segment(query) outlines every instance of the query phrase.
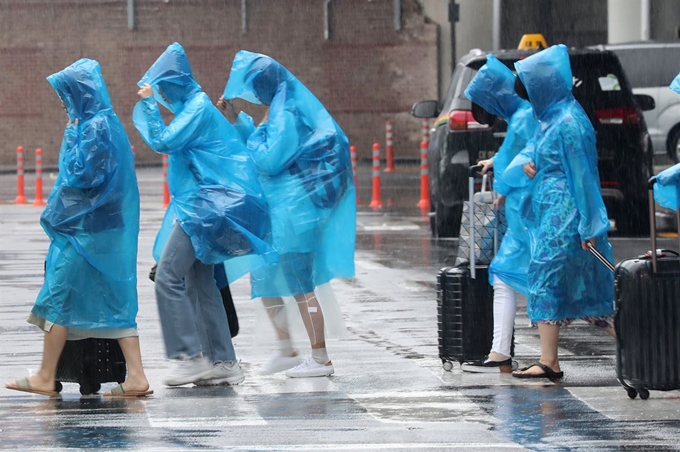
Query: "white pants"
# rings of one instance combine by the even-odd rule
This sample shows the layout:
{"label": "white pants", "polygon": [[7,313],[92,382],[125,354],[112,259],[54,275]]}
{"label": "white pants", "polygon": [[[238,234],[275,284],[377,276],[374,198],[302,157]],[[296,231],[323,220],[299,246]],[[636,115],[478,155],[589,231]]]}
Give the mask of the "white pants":
{"label": "white pants", "polygon": [[495,275],[493,275],[494,299],[493,307],[494,323],[494,331],[491,351],[510,357],[516,307],[516,291],[505,283]]}

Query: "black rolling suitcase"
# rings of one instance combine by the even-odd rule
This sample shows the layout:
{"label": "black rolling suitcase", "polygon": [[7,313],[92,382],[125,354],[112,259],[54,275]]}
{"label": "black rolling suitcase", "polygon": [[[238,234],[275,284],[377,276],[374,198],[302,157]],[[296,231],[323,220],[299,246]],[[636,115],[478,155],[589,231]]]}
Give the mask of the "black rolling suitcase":
{"label": "black rolling suitcase", "polygon": [[[655,206],[652,188],[655,181],[653,177],[650,181],[650,226],[652,251],[643,256],[622,261],[615,268],[608,264],[615,274],[615,327],[617,338],[617,378],[627,392],[630,398],[635,398],[639,394],[641,399],[648,399],[650,390],[666,391],[680,389],[680,259],[677,252],[666,250],[656,250],[655,223]],[[595,254],[600,254],[591,248]]]}
{"label": "black rolling suitcase", "polygon": [[88,338],[83,340],[67,341],[59,360],[57,372],[57,382],[56,389],[59,393],[62,389],[61,382],[70,382],[79,383],[81,395],[86,395],[98,392],[101,388],[101,383],[114,382],[121,383],[125,381],[127,368],[124,357],[117,340]]}
{"label": "black rolling suitcase", "polygon": [[448,267],[441,269],[437,277],[437,317],[439,338],[438,342],[439,356],[442,361],[444,369],[448,371],[452,370],[452,362],[456,361],[460,363],[481,359],[490,351],[493,335],[493,288],[488,282],[488,266],[476,266],[476,279],[471,278],[469,265],[462,265],[455,267]]}
{"label": "black rolling suitcase", "polygon": [[[453,361],[462,362],[481,360],[490,351],[493,338],[493,288],[488,281],[488,265],[492,256],[481,263],[476,262],[474,246],[475,242],[474,177],[480,166],[473,166],[470,170],[470,203],[469,222],[470,246],[469,261],[461,261],[454,267],[447,267],[440,270],[437,276],[436,296],[437,300],[438,342],[439,355],[445,370],[451,371]],[[504,220],[497,212],[497,222],[492,231],[494,254],[500,242],[498,224]]]}

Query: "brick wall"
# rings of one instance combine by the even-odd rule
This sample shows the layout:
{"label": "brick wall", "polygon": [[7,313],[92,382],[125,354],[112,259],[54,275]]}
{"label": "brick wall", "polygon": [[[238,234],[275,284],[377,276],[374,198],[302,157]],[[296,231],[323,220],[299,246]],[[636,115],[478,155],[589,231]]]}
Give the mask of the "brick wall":
{"label": "brick wall", "polygon": [[[137,152],[137,161],[147,163],[161,161],[143,143],[131,122],[131,112],[136,101],[137,81],[165,48],[174,41],[180,42],[186,50],[197,80],[212,99],[217,99],[224,88],[234,54],[241,49],[268,54],[282,63],[307,85],[327,107],[358,149],[360,158],[368,158],[372,142],[377,141],[384,145],[384,123],[389,118],[394,123],[395,157],[417,159],[421,123],[409,114],[411,106],[417,100],[437,97],[437,26],[426,22],[416,0],[402,0],[402,31],[393,30],[393,0],[333,0],[330,18],[330,40],[324,39],[324,2],[320,0],[247,0],[247,31],[243,33],[241,23],[241,0],[136,0],[136,30],[127,29],[127,1],[120,0],[0,0],[0,165],[14,164],[16,145],[25,146],[28,169],[33,165],[32,149],[42,147],[45,165],[55,165],[66,119],[57,98],[45,78],[83,56],[100,61],[116,113],[120,117]],[[259,119],[261,110],[239,102],[239,106]]]}

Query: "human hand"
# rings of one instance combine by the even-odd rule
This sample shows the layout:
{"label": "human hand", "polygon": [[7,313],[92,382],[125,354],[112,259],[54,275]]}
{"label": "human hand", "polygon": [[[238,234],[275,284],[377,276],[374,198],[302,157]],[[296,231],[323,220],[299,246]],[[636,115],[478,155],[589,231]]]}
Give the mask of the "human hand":
{"label": "human hand", "polygon": [[76,119],[72,121],[69,119],[67,123],[67,126],[69,126],[73,124],[77,125],[76,126],[79,124],[79,120],[78,118],[74,118]]}
{"label": "human hand", "polygon": [[532,180],[535,176],[537,171],[536,170],[535,164],[532,162],[530,162],[523,165],[523,170],[526,175]]}
{"label": "human hand", "polygon": [[486,160],[479,160],[477,164],[482,166],[482,168],[479,172],[479,174],[483,175],[488,171],[493,168],[493,163],[494,163],[492,159],[488,159]]}
{"label": "human hand", "polygon": [[267,122],[268,120],[269,108],[268,108],[265,113],[264,117],[262,118],[261,123]]}
{"label": "human hand", "polygon": [[596,242],[596,238],[592,238],[587,241],[583,241],[581,242],[583,250],[585,251],[589,251],[589,249],[588,242],[594,249]]}
{"label": "human hand", "polygon": [[153,88],[147,83],[142,86],[137,93],[138,97],[143,98],[149,97],[153,96]]}
{"label": "human hand", "polygon": [[493,204],[496,208],[500,208],[499,207],[504,205],[506,200],[506,196],[502,195],[500,195],[494,200]]}
{"label": "human hand", "polygon": [[226,111],[227,106],[227,102],[221,97],[220,98],[217,102],[216,105],[220,110],[225,111]]}

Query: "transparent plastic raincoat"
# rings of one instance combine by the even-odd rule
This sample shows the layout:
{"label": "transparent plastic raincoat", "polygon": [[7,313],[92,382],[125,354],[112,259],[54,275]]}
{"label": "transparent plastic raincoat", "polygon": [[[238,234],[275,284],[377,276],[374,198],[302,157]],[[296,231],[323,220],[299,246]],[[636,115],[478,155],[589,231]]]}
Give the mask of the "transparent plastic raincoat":
{"label": "transparent plastic raincoat", "polygon": [[[157,153],[169,155],[168,184],[172,199],[154,247],[154,257],[159,260],[175,219],[191,239],[197,258],[205,264],[215,264],[240,256],[255,254],[262,255],[268,262],[277,258],[268,242],[270,238],[270,222],[267,204],[253,164],[239,134],[212,103],[195,80],[184,50],[180,44],[172,43],[137,83],[140,87],[147,83],[153,87],[154,95],[140,100],[133,110],[133,122],[146,143]],[[175,115],[168,127],[163,123],[158,102]]]}
{"label": "transparent plastic raincoat", "polygon": [[[289,71],[270,57],[241,50],[235,57],[223,98],[227,100],[240,98],[252,103],[269,105],[268,120],[251,130],[247,140],[247,146],[257,166],[270,208],[272,220],[273,245],[281,257],[281,263],[264,266],[251,273],[252,296],[288,296],[306,293],[336,277],[352,277],[354,273],[354,257],[356,218],[356,204],[347,137],[316,97]],[[239,130],[250,122],[240,113]]]}
{"label": "transparent plastic raincoat", "polygon": [[[76,330],[106,330],[124,328],[137,328],[135,320],[138,308],[136,281],[137,244],[139,228],[139,196],[131,146],[121,123],[113,110],[99,64],[93,60],[81,59],[47,79],[65,105],[71,123],[66,127],[59,155],[59,174],[41,217],[41,224],[51,241],[46,263],[46,276],[32,313],[44,320]],[[90,335],[97,338],[96,331]]]}
{"label": "transparent plastic raincoat", "polygon": [[479,70],[464,92],[467,97],[490,113],[503,118],[508,124],[506,136],[501,146],[492,159],[494,163],[494,190],[506,197],[505,210],[508,226],[500,248],[489,266],[489,280],[492,285],[494,274],[515,290],[528,295],[527,276],[530,257],[529,237],[520,220],[519,207],[524,189],[512,187],[504,183],[503,174],[508,165],[534,135],[538,125],[530,104],[516,94],[514,89],[515,75],[493,55],[488,55],[486,64]]}
{"label": "transparent plastic raincoat", "polygon": [[596,247],[613,262],[612,250],[607,238],[607,232],[610,226],[600,191],[594,130],[585,112],[572,95],[572,76],[567,49],[564,45],[557,45],[515,63],[518,75],[527,89],[530,101],[540,124],[536,138],[511,163],[506,170],[504,180],[511,185],[522,185],[525,179],[521,165],[533,161],[538,172],[532,180],[530,192],[521,206],[521,215],[528,229],[531,242],[531,260],[529,270],[529,286],[528,315],[532,321],[551,321],[613,314],[613,274],[588,252],[582,249],[581,242],[593,238],[597,239]]}

